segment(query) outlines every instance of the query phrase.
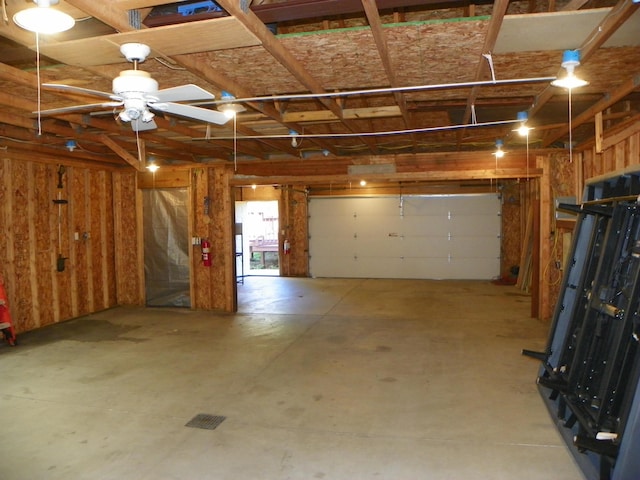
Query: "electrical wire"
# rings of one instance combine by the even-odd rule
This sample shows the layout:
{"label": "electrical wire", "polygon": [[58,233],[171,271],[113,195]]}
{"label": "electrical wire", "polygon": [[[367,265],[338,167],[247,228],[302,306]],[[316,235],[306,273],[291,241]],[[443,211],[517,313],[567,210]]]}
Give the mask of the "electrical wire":
{"label": "electrical wire", "polygon": [[39,33],[35,31],[36,43],[36,67],[37,89],[37,116],[38,136],[42,136],[41,101],[41,93],[40,62],[40,52]]}

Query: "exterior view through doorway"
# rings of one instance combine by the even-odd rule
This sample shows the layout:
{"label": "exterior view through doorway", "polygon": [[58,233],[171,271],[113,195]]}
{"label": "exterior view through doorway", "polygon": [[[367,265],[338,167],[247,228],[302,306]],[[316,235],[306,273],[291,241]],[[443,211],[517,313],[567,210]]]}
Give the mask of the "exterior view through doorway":
{"label": "exterior view through doorway", "polygon": [[186,188],[170,188],[166,189],[143,189],[143,213],[145,288],[147,306],[190,307],[189,233],[188,224],[188,192]]}
{"label": "exterior view through doorway", "polygon": [[278,207],[278,201],[237,201],[235,205],[236,211],[236,270],[239,277],[260,275],[275,276],[280,275],[280,265],[278,232],[279,228]]}

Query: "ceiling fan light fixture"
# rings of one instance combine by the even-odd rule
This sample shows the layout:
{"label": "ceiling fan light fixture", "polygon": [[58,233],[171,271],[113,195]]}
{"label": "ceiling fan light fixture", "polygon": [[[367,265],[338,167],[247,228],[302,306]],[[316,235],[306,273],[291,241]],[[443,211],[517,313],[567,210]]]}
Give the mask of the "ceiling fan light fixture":
{"label": "ceiling fan light fixture", "polygon": [[577,77],[575,75],[574,71],[576,67],[580,65],[580,54],[579,50],[565,50],[563,54],[563,58],[561,66],[567,71],[566,75],[551,82],[553,86],[569,89],[578,88],[589,84],[588,82]]}
{"label": "ceiling fan light fixture", "polygon": [[50,34],[59,33],[71,29],[75,24],[75,19],[71,16],[59,10],[49,8],[53,5],[57,4],[59,0],[33,0],[38,6],[19,11],[14,15],[13,20],[16,25],[26,30],[41,34]]}

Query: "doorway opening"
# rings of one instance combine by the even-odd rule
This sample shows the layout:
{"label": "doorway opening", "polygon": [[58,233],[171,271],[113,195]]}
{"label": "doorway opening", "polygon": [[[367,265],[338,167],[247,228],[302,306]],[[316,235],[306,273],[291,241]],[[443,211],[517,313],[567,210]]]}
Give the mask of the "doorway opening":
{"label": "doorway opening", "polygon": [[143,189],[143,219],[145,285],[146,305],[156,307],[191,307],[190,282],[188,218],[188,193],[187,188]]}
{"label": "doorway opening", "polygon": [[243,253],[238,258],[237,272],[242,272],[242,276],[276,276],[280,275],[280,266],[278,232],[279,231],[278,201],[236,201],[236,222],[240,225],[235,230],[242,233],[237,240],[236,251]]}

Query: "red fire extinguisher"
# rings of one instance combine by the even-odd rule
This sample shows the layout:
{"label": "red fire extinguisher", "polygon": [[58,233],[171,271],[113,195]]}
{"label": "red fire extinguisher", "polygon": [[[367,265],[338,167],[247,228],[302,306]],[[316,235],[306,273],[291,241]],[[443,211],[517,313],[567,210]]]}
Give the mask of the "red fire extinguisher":
{"label": "red fire extinguisher", "polygon": [[285,255],[286,255],[290,254],[291,250],[291,245],[288,239],[285,239],[284,242],[283,247],[283,251]]}
{"label": "red fire extinguisher", "polygon": [[210,249],[211,246],[209,241],[205,239],[203,239],[202,241],[201,239],[202,259],[203,266],[210,267],[212,264]]}

